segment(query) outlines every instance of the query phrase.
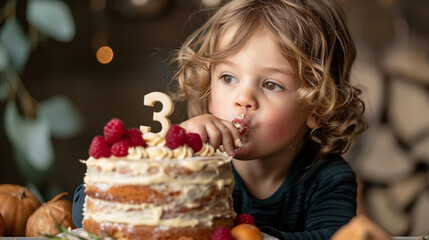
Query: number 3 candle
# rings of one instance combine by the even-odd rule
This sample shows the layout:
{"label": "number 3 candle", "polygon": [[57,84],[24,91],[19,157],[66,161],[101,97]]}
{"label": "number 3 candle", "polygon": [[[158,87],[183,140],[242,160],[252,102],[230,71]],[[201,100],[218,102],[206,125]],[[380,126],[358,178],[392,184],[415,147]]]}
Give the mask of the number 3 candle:
{"label": "number 3 candle", "polygon": [[[172,100],[171,97],[164,93],[160,92],[152,92],[150,93],[145,95],[144,98],[144,105],[147,106],[154,106],[156,102],[160,102],[162,105],[162,109],[158,112],[154,112],[153,116],[153,120],[161,123],[161,129],[158,133],[162,135],[165,135],[171,125],[170,119],[168,117],[173,113],[174,109],[174,105]],[[140,129],[144,132],[149,132],[151,131],[151,127],[147,126],[141,126]]]}

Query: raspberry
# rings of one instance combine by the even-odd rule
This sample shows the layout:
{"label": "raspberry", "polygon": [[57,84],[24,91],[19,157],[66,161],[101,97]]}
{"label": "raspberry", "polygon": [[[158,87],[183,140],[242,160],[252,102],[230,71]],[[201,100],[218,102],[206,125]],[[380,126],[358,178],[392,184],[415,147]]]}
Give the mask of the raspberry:
{"label": "raspberry", "polygon": [[126,133],[126,129],[123,123],[120,119],[116,118],[112,118],[104,127],[104,136],[107,143],[112,144],[122,137]]}
{"label": "raspberry", "polygon": [[102,136],[98,135],[94,137],[91,143],[89,150],[89,155],[97,159],[101,157],[110,157],[111,153],[109,144],[108,144]]}
{"label": "raspberry", "polygon": [[200,135],[196,133],[187,133],[185,137],[185,142],[188,146],[192,148],[195,153],[199,152],[201,150],[202,146],[202,141]]}
{"label": "raspberry", "polygon": [[171,149],[176,149],[176,148],[185,144],[186,131],[181,127],[177,125],[172,125],[166,134],[165,139],[166,137],[166,146],[170,148]]}
{"label": "raspberry", "polygon": [[132,146],[132,143],[130,139],[126,137],[124,137],[113,143],[110,149],[112,154],[117,157],[119,157],[126,156],[128,153],[128,148]]}
{"label": "raspberry", "polygon": [[220,227],[216,229],[212,235],[212,240],[233,240],[233,238],[231,234],[229,229],[225,227]]}
{"label": "raspberry", "polygon": [[249,214],[244,213],[239,215],[238,215],[235,221],[235,225],[244,224],[250,224],[254,225],[254,220],[253,216],[252,216]]}
{"label": "raspberry", "polygon": [[130,128],[132,129],[128,129],[126,133],[127,137],[131,140],[132,144],[132,146],[139,146],[146,147],[146,144],[142,136],[142,132],[139,129],[135,128]]}

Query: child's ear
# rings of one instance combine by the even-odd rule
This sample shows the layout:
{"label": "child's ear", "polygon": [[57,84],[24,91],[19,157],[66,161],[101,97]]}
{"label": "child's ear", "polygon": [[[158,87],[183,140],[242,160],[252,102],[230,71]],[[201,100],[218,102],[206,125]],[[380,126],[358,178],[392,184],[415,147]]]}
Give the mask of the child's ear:
{"label": "child's ear", "polygon": [[314,112],[313,110],[309,115],[306,121],[306,125],[311,129],[313,129],[317,127],[319,127],[321,126],[317,123]]}

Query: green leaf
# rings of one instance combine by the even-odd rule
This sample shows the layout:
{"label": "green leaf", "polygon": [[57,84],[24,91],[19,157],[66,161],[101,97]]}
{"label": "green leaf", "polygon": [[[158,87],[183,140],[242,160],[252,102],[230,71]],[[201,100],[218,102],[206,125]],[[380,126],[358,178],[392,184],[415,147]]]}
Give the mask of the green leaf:
{"label": "green leaf", "polygon": [[[30,162],[26,156],[25,152],[23,152],[20,150],[14,147],[14,156],[16,160],[16,164],[21,174],[26,177],[26,179],[30,182],[38,183],[42,183],[45,179],[47,175],[48,171],[40,171],[34,168],[30,163]],[[37,199],[38,198],[40,197],[36,195]]]}
{"label": "green leaf", "polygon": [[13,65],[17,70],[17,71],[21,71],[25,65],[28,59],[30,52],[30,42],[28,38],[23,31],[18,21],[13,17],[8,20],[4,25],[0,32],[0,41],[6,49]]}
{"label": "green leaf", "polygon": [[66,42],[72,40],[75,34],[75,27],[73,19],[70,11],[68,6],[62,1],[58,0],[29,0],[26,15],[27,19],[29,23],[35,26],[44,34],[54,39],[59,41]]}
{"label": "green leaf", "polygon": [[9,62],[8,58],[8,54],[7,51],[1,43],[0,44],[0,72],[3,72],[6,68]]}
{"label": "green leaf", "polygon": [[47,171],[54,161],[54,152],[50,136],[50,131],[48,123],[42,119],[29,120],[22,117],[19,113],[15,102],[8,102],[6,106],[4,118],[5,131],[12,144],[19,152],[23,153],[25,159],[27,159],[29,164],[37,170],[42,172]]}
{"label": "green leaf", "polygon": [[42,102],[38,105],[37,112],[37,116],[41,119],[45,120],[49,125],[51,132],[52,136],[60,138],[68,138],[73,136],[77,133],[82,129],[82,118],[78,110],[68,98],[62,95],[56,95]]}
{"label": "green leaf", "polygon": [[5,73],[4,75],[1,71],[0,74],[0,102],[6,99],[8,95],[9,91],[9,87],[10,87],[8,82],[6,78],[5,77]]}

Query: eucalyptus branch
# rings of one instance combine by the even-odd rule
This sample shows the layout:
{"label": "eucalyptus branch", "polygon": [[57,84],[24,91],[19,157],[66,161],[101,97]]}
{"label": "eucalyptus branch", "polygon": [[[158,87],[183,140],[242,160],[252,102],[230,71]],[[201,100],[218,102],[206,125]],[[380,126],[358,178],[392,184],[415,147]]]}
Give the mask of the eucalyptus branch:
{"label": "eucalyptus branch", "polygon": [[15,15],[16,7],[17,0],[11,0],[7,1],[4,7],[0,9],[0,23],[4,21],[11,15]]}
{"label": "eucalyptus branch", "polygon": [[9,87],[10,89],[9,100],[14,99],[18,99],[22,109],[23,115],[28,118],[34,118],[36,114],[36,109],[37,102],[30,94],[17,73],[14,69],[14,68],[9,65],[6,70],[7,77],[5,78],[8,79],[9,77]]}
{"label": "eucalyptus branch", "polygon": [[88,231],[84,231],[82,234],[78,234],[74,233],[69,229],[61,226],[60,224],[56,222],[56,226],[60,233],[56,235],[45,235],[46,238],[51,239],[58,240],[62,239],[77,240],[115,240],[115,238],[109,234],[103,231],[103,233],[106,235],[102,236],[98,235],[94,233]]}
{"label": "eucalyptus branch", "polygon": [[34,26],[30,24],[29,23],[28,33],[28,37],[30,41],[31,45],[31,49],[34,50],[36,49],[42,37],[43,40],[43,35],[41,35],[37,28]]}

